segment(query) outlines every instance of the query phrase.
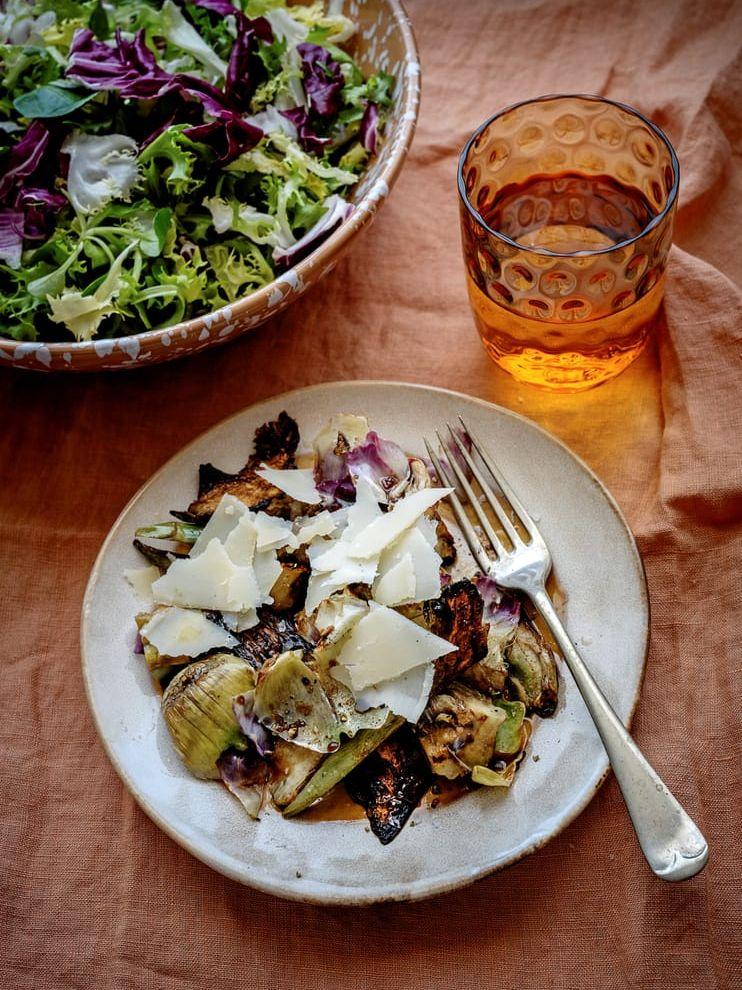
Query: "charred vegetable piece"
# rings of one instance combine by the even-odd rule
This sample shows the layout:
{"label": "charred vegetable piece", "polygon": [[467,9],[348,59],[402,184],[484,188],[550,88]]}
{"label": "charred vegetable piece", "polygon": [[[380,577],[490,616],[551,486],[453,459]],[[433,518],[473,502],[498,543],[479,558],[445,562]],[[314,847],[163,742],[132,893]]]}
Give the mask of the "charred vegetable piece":
{"label": "charred vegetable piece", "polygon": [[291,617],[278,615],[266,608],[261,608],[258,612],[261,621],[256,626],[235,634],[240,641],[240,645],[233,651],[243,658],[256,670],[260,669],[265,662],[273,657],[290,650],[300,650],[306,652],[311,650],[310,644],[299,634]]}
{"label": "charred vegetable piece", "polygon": [[345,783],[346,789],[353,800],[364,807],[372,830],[384,846],[397,836],[432,784],[433,778],[427,758],[413,729],[406,723],[390,738],[385,741],[347,776]]}
{"label": "charred vegetable piece", "polygon": [[252,818],[257,819],[262,806],[269,774],[269,767],[252,746],[244,751],[229,749],[217,759],[217,768],[222,781],[230,792],[239,800],[243,807]]}
{"label": "charred vegetable piece", "polygon": [[177,513],[178,517],[190,523],[205,524],[215,510],[224,494],[231,494],[255,511],[261,510],[269,514],[287,517],[291,515],[292,501],[287,495],[255,473],[263,464],[280,469],[293,467],[295,463],[295,454],[299,439],[298,425],[283,411],[276,420],[265,424],[256,430],[254,450],[243,469],[235,474],[228,474],[210,464],[200,465],[198,498],[190,504],[186,513]]}
{"label": "charred vegetable piece", "polygon": [[524,722],[526,710],[524,703],[517,701],[511,702],[502,700],[498,700],[494,703],[506,713],[506,719],[498,728],[495,740],[495,751],[498,755],[509,756],[517,754],[525,745],[525,737]]}
{"label": "charred vegetable piece", "polygon": [[524,703],[529,712],[533,712],[543,717],[548,717],[554,713],[558,698],[558,675],[554,656],[535,626],[523,621],[518,627],[513,640],[506,652],[506,658],[509,669],[508,683],[514,696]]}
{"label": "charred vegetable piece", "polygon": [[189,770],[200,778],[217,779],[221,776],[216,762],[223,752],[231,747],[243,750],[249,744],[240,731],[233,709],[233,699],[250,691],[254,686],[254,672],[243,660],[231,654],[222,653],[191,664],[182,670],[169,684],[162,698],[163,714],[175,746]]}
{"label": "charred vegetable piece", "polygon": [[432,698],[418,726],[420,740],[434,774],[451,779],[467,775],[475,765],[489,765],[496,750],[496,739],[498,731],[508,717],[506,711],[478,692],[464,684],[455,683],[445,692]]}
{"label": "charred vegetable piece", "polygon": [[168,569],[173,560],[187,557],[187,553],[182,553],[150,546],[135,538],[132,545],[151,563],[158,567],[164,572]]}
{"label": "charred vegetable piece", "polygon": [[276,806],[281,809],[292,803],[323,759],[323,754],[296,745],[277,737],[274,744],[274,750],[270,761],[272,772],[272,780],[270,786],[271,795]]}
{"label": "charred vegetable piece", "polygon": [[285,809],[283,814],[290,816],[300,813],[325,795],[342,780],[387,738],[404,723],[404,719],[397,716],[390,716],[381,728],[362,730],[353,738],[343,743],[337,751],[324,758],[322,762],[297,795]]}
{"label": "charred vegetable piece", "polygon": [[433,692],[457,678],[459,674],[484,658],[487,653],[487,630],[482,621],[483,611],[482,599],[471,581],[463,580],[444,588],[440,598],[423,603],[423,616],[427,627],[434,633],[458,647],[457,651],[448,654],[435,661],[436,670]]}
{"label": "charred vegetable piece", "polygon": [[202,527],[178,521],[168,521],[146,527],[142,527],[136,530],[136,536],[142,538],[166,540],[173,540],[181,543],[194,544],[202,531]]}
{"label": "charred vegetable piece", "polygon": [[508,673],[508,667],[505,658],[505,652],[514,639],[519,623],[521,612],[519,600],[496,586],[494,581],[485,578],[477,582],[477,587],[483,598],[484,606],[484,619],[488,625],[487,642],[488,651],[484,659],[470,668],[462,675],[462,679],[486,694],[501,695],[505,689]]}
{"label": "charred vegetable piece", "polygon": [[296,650],[286,652],[264,664],[258,675],[254,699],[254,711],[261,723],[277,736],[309,749],[322,753],[334,752],[340,746],[340,723],[318,676],[304,661],[302,651]]}
{"label": "charred vegetable piece", "polygon": [[290,558],[288,555],[284,556],[279,552],[279,560],[281,567],[281,572],[270,591],[273,599],[273,608],[279,612],[289,612],[298,609],[305,599],[310,570],[308,562]]}

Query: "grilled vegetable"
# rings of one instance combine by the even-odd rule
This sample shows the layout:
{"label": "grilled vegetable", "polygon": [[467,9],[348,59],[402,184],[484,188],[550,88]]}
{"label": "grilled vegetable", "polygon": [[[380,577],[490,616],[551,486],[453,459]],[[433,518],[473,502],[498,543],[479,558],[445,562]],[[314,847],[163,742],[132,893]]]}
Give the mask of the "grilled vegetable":
{"label": "grilled vegetable", "polygon": [[287,616],[276,615],[269,609],[263,608],[258,611],[260,622],[256,626],[235,634],[240,641],[240,646],[235,648],[234,652],[243,658],[256,670],[260,669],[265,662],[273,657],[291,650],[309,651],[312,647],[297,631],[293,620]]}
{"label": "grilled vegetable", "polygon": [[185,558],[187,554],[150,546],[135,538],[132,545],[151,563],[158,567],[161,571],[165,572],[173,561],[172,560]]}
{"label": "grilled vegetable", "polygon": [[505,688],[509,669],[504,654],[515,638],[521,613],[519,600],[497,588],[493,580],[485,578],[477,582],[477,588],[484,601],[484,618],[488,625],[486,657],[463,673],[462,679],[486,694],[501,695]]}
{"label": "grilled vegetable", "polygon": [[524,703],[529,712],[533,712],[543,717],[547,717],[553,714],[556,708],[558,697],[558,675],[554,656],[535,626],[522,621],[517,628],[514,639],[505,654],[509,669],[508,684],[511,689],[511,694]]}
{"label": "grilled vegetable", "polygon": [[508,717],[506,712],[477,691],[463,684],[455,683],[445,692],[432,698],[418,726],[420,741],[435,774],[451,779],[467,775],[475,765],[489,765],[495,753],[497,733]]}
{"label": "grilled vegetable", "polygon": [[434,633],[459,648],[435,661],[436,670],[433,691],[457,678],[459,674],[484,658],[487,653],[487,633],[482,621],[483,607],[481,598],[472,582],[464,579],[445,588],[440,598],[423,603],[423,614],[426,626]]}
{"label": "grilled vegetable", "polygon": [[235,697],[249,692],[254,686],[254,673],[244,660],[233,655],[221,653],[191,664],[182,670],[169,684],[162,698],[163,714],[175,746],[189,769],[198,777],[217,780],[220,775],[216,762],[222,753],[229,748],[246,749],[247,741],[239,729],[232,703]]}
{"label": "grilled vegetable", "polygon": [[274,749],[270,762],[272,769],[272,781],[270,785],[271,796],[277,807],[282,809],[294,800],[323,759],[323,754],[313,751],[279,738],[275,740]]}
{"label": "grilled vegetable", "polygon": [[284,653],[266,663],[258,673],[254,701],[254,711],[260,721],[276,735],[306,748],[322,753],[332,752],[338,749],[340,744],[340,723],[317,674],[304,662],[302,650],[293,650]]}
{"label": "grilled vegetable", "polygon": [[253,746],[244,751],[232,748],[223,753],[217,761],[217,768],[221,779],[227,788],[240,802],[251,818],[257,818],[263,803],[267,781],[269,776],[269,766],[257,753]]}
{"label": "grilled vegetable", "polygon": [[308,561],[297,559],[296,555],[286,554],[280,551],[278,555],[281,566],[281,572],[270,591],[273,599],[273,608],[279,612],[287,612],[296,610],[304,602],[310,570]]}
{"label": "grilled vegetable", "polygon": [[261,510],[269,514],[290,517],[293,502],[287,495],[255,473],[263,465],[280,469],[294,467],[295,455],[299,440],[298,425],[283,411],[276,420],[265,424],[255,432],[254,452],[240,471],[234,474],[224,472],[210,464],[202,464],[199,469],[198,498],[190,504],[185,513],[176,513],[177,517],[190,523],[206,524],[224,494],[231,494],[255,511]]}
{"label": "grilled vegetable", "polygon": [[361,730],[356,736],[342,744],[338,750],[325,758],[297,795],[284,810],[285,816],[292,816],[301,812],[324,796],[338,783],[342,780],[400,726],[404,723],[404,719],[397,716],[390,716],[381,728]]}
{"label": "grilled vegetable", "polygon": [[523,749],[528,737],[528,731],[524,724],[525,716],[525,707],[522,702],[511,702],[499,699],[495,704],[506,713],[506,719],[498,728],[495,740],[495,751],[498,756],[513,756]]}
{"label": "grilled vegetable", "polygon": [[137,528],[135,536],[143,538],[167,540],[173,540],[181,543],[194,544],[203,529],[199,526],[177,521],[168,521],[150,526]]}
{"label": "grilled vegetable", "polygon": [[405,724],[392,736],[385,741],[347,776],[345,783],[348,792],[352,799],[364,807],[372,830],[382,844],[388,844],[397,836],[433,782],[433,778],[427,758],[414,731],[409,724]]}

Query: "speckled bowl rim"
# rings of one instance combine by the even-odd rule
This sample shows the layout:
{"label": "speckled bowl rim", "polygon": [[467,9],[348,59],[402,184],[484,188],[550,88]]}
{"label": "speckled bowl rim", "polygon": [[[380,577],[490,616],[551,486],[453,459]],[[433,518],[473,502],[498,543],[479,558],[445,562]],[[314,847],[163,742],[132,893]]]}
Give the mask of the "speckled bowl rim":
{"label": "speckled bowl rim", "polygon": [[[650,639],[651,611],[644,564],[629,524],[615,499],[588,465],[561,440],[543,427],[527,417],[491,402],[453,390],[424,384],[387,380],[362,379],[353,381],[320,383],[295,389],[273,396],[266,396],[209,427],[180,449],[149,477],[121,510],[102,545],[90,574],[82,603],[80,632],[82,673],[88,704],[104,749],[125,786],[149,818],[180,846],[209,867],[243,886],[247,883],[244,877],[204,851],[157,812],[132,784],[127,771],[109,746],[103,726],[99,723],[94,703],[87,651],[87,614],[102,565],[120,522],[148,486],[170,470],[171,463],[213,430],[224,427],[244,414],[247,409],[270,401],[289,406],[294,397],[319,393],[328,388],[342,389],[351,393],[358,387],[392,387],[436,393],[450,398],[463,399],[525,423],[563,450],[581,469],[600,492],[625,532],[634,561],[635,575],[646,617],[643,629],[643,647],[640,673],[625,722],[627,729],[631,726],[645,678]],[[319,888],[307,887],[296,889],[258,878],[249,880],[250,887],[284,899],[320,905],[367,906],[380,903],[393,903],[423,900],[465,887],[512,865],[541,848],[565,830],[586,808],[606,780],[610,769],[608,757],[604,753],[601,771],[592,789],[572,805],[555,828],[493,866],[485,866],[469,874],[443,878],[437,883],[424,878],[408,884],[403,893],[395,892],[367,894],[361,890],[340,894]]]}
{"label": "speckled bowl rim", "polygon": [[[262,288],[228,305],[170,326],[120,337],[68,342],[19,341],[0,335],[0,352],[12,360],[15,349],[21,346],[24,357],[41,349],[51,357],[41,363],[49,365],[51,359],[71,355],[67,368],[59,366],[53,370],[118,370],[118,368],[74,368],[75,355],[97,354],[95,345],[108,340],[123,350],[137,341],[140,349],[157,344],[167,335],[181,334],[190,336],[206,324],[239,322],[242,317],[256,316],[265,310],[267,320],[278,313],[271,312],[271,296],[282,286],[302,285],[304,276],[312,270],[336,259],[354,236],[370,223],[394,184],[406,159],[416,129],[420,100],[419,78],[421,74],[419,55],[411,23],[401,0],[382,0],[388,7],[404,41],[404,74],[394,142],[396,147],[382,166],[375,180],[356,204],[352,215],[310,254]],[[321,272],[310,284],[320,281],[325,272]],[[391,133],[383,139],[391,140]]]}
{"label": "speckled bowl rim", "polygon": [[[674,208],[678,195],[680,179],[680,166],[674,147],[662,129],[634,107],[600,95],[577,93],[555,93],[517,102],[499,110],[477,127],[468,140],[460,153],[457,166],[457,187],[461,201],[476,223],[494,237],[519,251],[539,256],[563,258],[568,257],[590,257],[608,254],[635,243],[657,227]],[[487,223],[468,197],[463,172],[471,146],[490,125],[505,114],[524,106],[570,99],[611,105],[637,118],[651,130],[669,152],[673,174],[673,184],[667,195],[667,201],[663,209],[646,224],[639,233],[607,247],[571,252],[558,252],[538,245],[528,245],[513,239]]]}

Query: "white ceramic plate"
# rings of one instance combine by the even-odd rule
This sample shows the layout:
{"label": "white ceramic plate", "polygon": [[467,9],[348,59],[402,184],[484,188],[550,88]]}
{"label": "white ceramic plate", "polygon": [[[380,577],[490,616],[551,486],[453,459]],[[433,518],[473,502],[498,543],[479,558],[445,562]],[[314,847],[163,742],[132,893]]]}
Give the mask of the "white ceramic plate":
{"label": "white ceramic plate", "polygon": [[373,427],[413,453],[423,451],[421,438],[461,412],[487,445],[538,524],[552,552],[557,577],[567,596],[564,621],[618,715],[628,724],[638,697],[648,642],[648,603],[642,564],[632,536],[616,504],[589,469],[554,438],[526,419],[493,405],[454,392],[405,384],[361,382],[322,385],[291,392],[248,408],[197,439],[163,466],[124,509],[104,544],[89,580],[82,617],[83,670],[90,704],[105,747],[120,776],[142,808],[169,835],[205,863],[235,880],[283,897],[323,903],[362,903],[420,898],[459,887],[511,863],[550,840],[585,808],[607,773],[607,758],[574,683],[563,668],[560,705],[553,719],[537,720],[530,749],[510,791],[501,795],[485,788],[434,810],[423,806],[393,843],[385,847],[358,821],[288,821],[272,810],[253,823],[220,783],[199,781],[185,770],[170,742],[145,665],[132,651],[135,634],[133,616],[142,606],[121,573],[143,563],[130,543],[135,528],[167,517],[168,509],[187,505],[195,492],[198,464],[207,460],[230,472],[242,466],[250,452],[253,429],[285,409],[298,420],[304,440],[309,440],[335,411],[367,414]]}

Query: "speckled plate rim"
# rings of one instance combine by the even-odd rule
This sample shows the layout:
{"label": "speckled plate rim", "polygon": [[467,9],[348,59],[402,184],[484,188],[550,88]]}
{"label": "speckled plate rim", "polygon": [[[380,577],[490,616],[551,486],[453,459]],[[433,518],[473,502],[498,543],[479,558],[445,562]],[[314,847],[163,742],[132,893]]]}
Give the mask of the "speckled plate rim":
{"label": "speckled plate rim", "polygon": [[[0,365],[36,371],[66,371],[79,372],[125,370],[195,353],[208,347],[223,343],[260,325],[279,313],[332,270],[352,238],[372,222],[400,174],[414,137],[420,104],[421,65],[412,26],[401,0],[384,0],[403,39],[405,58],[397,122],[391,132],[383,137],[382,149],[389,146],[390,152],[384,161],[379,155],[378,172],[370,183],[368,173],[361,176],[357,187],[361,194],[350,217],[305,258],[261,288],[221,308],[169,326],[120,337],[68,342],[18,341],[0,335]],[[147,349],[165,343],[168,353],[154,359]],[[75,365],[76,359],[95,354],[99,362],[89,366]],[[119,351],[130,358],[120,363],[107,363],[107,358]],[[315,269],[321,269],[317,277],[308,278]]]}
{"label": "speckled plate rim", "polygon": [[557,824],[547,832],[534,835],[532,840],[513,850],[496,863],[468,872],[423,879],[370,893],[355,887],[332,887],[322,884],[276,882],[261,876],[246,877],[244,869],[237,869],[200,847],[155,809],[138,790],[128,771],[109,744],[105,726],[100,722],[94,701],[88,650],[88,613],[103,561],[121,523],[149,487],[169,471],[172,464],[210,434],[223,430],[250,410],[269,403],[278,403],[290,407],[291,400],[301,396],[320,395],[328,389],[339,389],[351,393],[359,387],[377,387],[420,391],[463,400],[522,422],[560,448],[581,470],[602,496],[622,527],[632,556],[635,578],[644,614],[642,633],[643,645],[641,667],[624,722],[630,728],[643,685],[649,648],[650,604],[643,562],[631,529],[617,502],[590,467],[563,442],[547,430],[525,416],[491,402],[441,387],[382,379],[364,379],[344,382],[328,382],[307,386],[264,398],[222,420],[200,434],[169,458],[138,490],[119,513],[103,543],[91,571],[82,603],[80,632],[82,672],[87,700],[103,747],[123,783],[148,817],[172,839],[197,859],[221,874],[241,884],[284,899],[321,905],[365,906],[379,903],[418,901],[465,887],[512,865],[541,848],[558,835],[582,813],[606,780],[610,768],[607,754],[603,754],[583,795],[566,810]]}

